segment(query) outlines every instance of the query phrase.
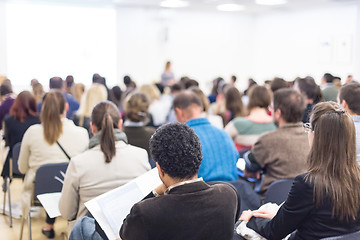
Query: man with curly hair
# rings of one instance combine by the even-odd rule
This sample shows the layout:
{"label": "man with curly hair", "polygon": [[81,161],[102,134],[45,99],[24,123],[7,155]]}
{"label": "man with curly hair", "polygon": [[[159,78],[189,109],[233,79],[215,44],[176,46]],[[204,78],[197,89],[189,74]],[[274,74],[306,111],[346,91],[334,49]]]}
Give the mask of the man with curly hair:
{"label": "man with curly hair", "polygon": [[204,182],[202,178],[198,178],[198,170],[202,159],[201,144],[199,139],[193,130],[185,124],[177,123],[172,123],[159,128],[152,137],[150,141],[150,150],[152,158],[156,161],[158,172],[163,184],[158,187],[142,201],[134,205],[130,213],[126,218],[120,231],[120,235],[123,240],[143,240],[147,239],[166,240],[179,240],[190,239],[205,240],[232,239],[234,223],[236,219],[237,209],[237,196],[235,190],[224,184],[216,184],[211,186]]}

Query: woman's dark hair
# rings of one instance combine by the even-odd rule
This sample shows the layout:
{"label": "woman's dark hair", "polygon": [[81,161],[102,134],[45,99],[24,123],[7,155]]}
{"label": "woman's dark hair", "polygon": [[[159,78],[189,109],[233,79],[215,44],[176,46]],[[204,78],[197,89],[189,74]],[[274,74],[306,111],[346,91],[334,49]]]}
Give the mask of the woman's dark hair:
{"label": "woman's dark hair", "polygon": [[296,81],[298,85],[300,92],[305,95],[307,99],[311,99],[313,102],[314,105],[322,100],[322,95],[320,87],[318,86],[313,78],[309,76],[306,77],[297,79]]}
{"label": "woman's dark hair", "polygon": [[250,112],[253,108],[257,107],[267,109],[268,107],[271,103],[271,95],[269,91],[266,87],[255,85],[249,89],[248,94],[249,98],[249,102],[247,107]]}
{"label": "woman's dark hair", "polygon": [[13,117],[21,122],[25,121],[27,117],[32,116],[36,116],[37,114],[37,107],[35,97],[28,91],[22,91],[22,92],[18,94],[11,108],[10,109],[10,113]]}
{"label": "woman's dark hair", "polygon": [[116,154],[115,141],[114,129],[117,129],[120,118],[121,120],[120,114],[115,104],[109,101],[102,101],[95,105],[91,116],[92,122],[96,127],[98,131],[101,131],[100,142],[100,146],[101,150],[104,154],[106,163],[109,163]]}
{"label": "woman's dark hair", "polygon": [[355,220],[358,214],[360,203],[360,168],[356,161],[356,144],[355,127],[352,119],[339,104],[332,102],[321,102],[314,106],[313,110],[310,117],[310,122],[314,135],[313,142],[308,157],[307,162],[309,166],[309,172],[307,176],[308,181],[314,184],[314,200],[317,206],[321,206],[324,202],[324,198],[327,197],[331,200],[332,208],[332,216],[337,217],[342,221]]}
{"label": "woman's dark hair", "polygon": [[173,178],[180,179],[188,179],[195,176],[198,172],[199,167],[202,159],[202,153],[200,141],[194,130],[185,124],[179,123],[170,123],[158,128],[151,138],[150,141],[150,152],[152,157],[159,165],[163,171]]}
{"label": "woman's dark hair", "polygon": [[233,117],[238,117],[245,116],[245,111],[244,106],[242,100],[242,96],[241,94],[236,87],[228,87],[225,91],[225,104],[226,109],[230,111],[233,115]]}

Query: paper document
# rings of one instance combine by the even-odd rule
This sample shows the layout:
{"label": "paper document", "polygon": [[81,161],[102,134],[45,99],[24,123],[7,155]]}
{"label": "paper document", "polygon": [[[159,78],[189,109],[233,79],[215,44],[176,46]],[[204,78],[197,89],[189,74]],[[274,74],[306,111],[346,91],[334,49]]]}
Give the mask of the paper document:
{"label": "paper document", "polygon": [[58,207],[61,195],[61,192],[58,192],[54,193],[49,193],[37,195],[37,197],[46,211],[50,218],[54,218],[60,216],[61,214]]}
{"label": "paper document", "polygon": [[155,168],[124,185],[101,195],[85,203],[87,208],[97,221],[109,239],[112,240],[119,238],[119,231],[122,225],[123,221],[129,213],[133,205],[141,200],[153,190],[162,183],[158,175],[157,169]]}

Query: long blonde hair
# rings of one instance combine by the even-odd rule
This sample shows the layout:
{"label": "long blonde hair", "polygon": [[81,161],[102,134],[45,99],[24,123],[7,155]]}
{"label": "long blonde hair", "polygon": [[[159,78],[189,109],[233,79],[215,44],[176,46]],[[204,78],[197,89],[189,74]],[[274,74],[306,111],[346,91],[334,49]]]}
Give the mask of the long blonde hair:
{"label": "long blonde hair", "polygon": [[352,118],[337,104],[333,102],[323,102],[314,106],[313,112],[310,117],[310,121],[314,134],[314,138],[308,158],[309,172],[307,176],[307,180],[314,184],[314,201],[318,207],[323,203],[325,198],[329,198],[332,205],[332,216],[337,217],[342,221],[355,220],[359,211],[360,203],[360,168],[356,161],[355,128]]}
{"label": "long blonde hair", "polygon": [[94,83],[85,93],[82,97],[79,109],[76,114],[79,116],[79,125],[82,126],[84,122],[84,118],[86,117],[90,117],[92,113],[92,111],[95,105],[99,102],[107,100],[107,91],[104,85],[96,83]]}
{"label": "long blonde hair", "polygon": [[66,101],[62,93],[58,91],[54,91],[46,94],[43,101],[42,108],[40,116],[41,122],[43,126],[43,131],[44,137],[47,143],[51,145],[55,143],[59,138],[63,132],[63,128],[61,119],[61,115],[64,113]]}

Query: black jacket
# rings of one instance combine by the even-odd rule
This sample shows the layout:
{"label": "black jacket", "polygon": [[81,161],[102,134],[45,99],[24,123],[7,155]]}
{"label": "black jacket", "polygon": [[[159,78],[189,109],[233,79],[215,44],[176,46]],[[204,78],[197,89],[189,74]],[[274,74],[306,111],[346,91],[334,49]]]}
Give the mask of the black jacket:
{"label": "black jacket", "polygon": [[231,240],[233,236],[233,230],[237,209],[237,196],[235,191],[227,185],[223,184],[218,184],[211,186],[202,181],[179,186],[172,189],[168,194],[155,197],[150,194],[142,201],[134,205],[124,222],[120,231],[120,237],[124,240],[208,240]]}
{"label": "black jacket", "polygon": [[313,201],[313,185],[305,181],[305,174],[301,174],[295,178],[294,182],[287,199],[285,202],[280,208],[276,216],[271,220],[259,218],[251,218],[247,225],[248,227],[253,229],[261,235],[270,240],[277,240],[282,238],[296,230],[291,239],[302,240],[308,240],[325,238],[327,237],[343,235],[358,231],[360,230],[360,210],[358,214],[356,221],[342,222],[337,219],[332,217],[332,206],[330,200],[325,198],[324,202],[320,207],[316,207]]}

